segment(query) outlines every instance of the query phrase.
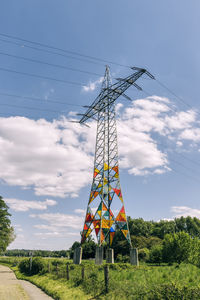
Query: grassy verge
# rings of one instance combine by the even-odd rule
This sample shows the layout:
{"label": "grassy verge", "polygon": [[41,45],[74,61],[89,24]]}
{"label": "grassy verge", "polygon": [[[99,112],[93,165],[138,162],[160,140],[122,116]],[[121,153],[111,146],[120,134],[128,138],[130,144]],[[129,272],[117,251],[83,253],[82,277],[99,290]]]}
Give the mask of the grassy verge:
{"label": "grassy verge", "polygon": [[29,281],[34,284],[40,288],[47,294],[53,298],[57,300],[80,299],[89,299],[89,295],[85,295],[84,291],[79,287],[74,287],[68,282],[65,279],[61,278],[57,278],[52,274],[37,275],[31,276],[24,276],[26,275],[20,273],[17,267],[12,267],[12,268],[15,272],[17,278],[20,279]]}
{"label": "grassy verge", "polygon": [[[164,299],[173,299],[177,300],[182,299],[200,300],[200,269],[195,266],[189,264],[185,264],[169,266],[165,265],[161,266],[146,265],[142,265],[138,268],[134,267],[129,264],[118,264],[110,265],[109,272],[109,292],[105,295],[104,278],[104,273],[103,266],[95,266],[93,262],[83,262],[82,266],[77,266],[69,264],[70,281],[66,281],[66,260],[51,261],[51,273],[47,273],[39,275],[27,276],[20,273],[17,266],[12,267],[18,278],[28,280],[38,286],[55,299],[61,300],[70,299],[106,299],[113,300],[118,299],[122,300],[129,299],[157,300]],[[85,277],[83,281],[81,275],[83,265],[85,272]],[[0,263],[3,261],[0,258]]]}

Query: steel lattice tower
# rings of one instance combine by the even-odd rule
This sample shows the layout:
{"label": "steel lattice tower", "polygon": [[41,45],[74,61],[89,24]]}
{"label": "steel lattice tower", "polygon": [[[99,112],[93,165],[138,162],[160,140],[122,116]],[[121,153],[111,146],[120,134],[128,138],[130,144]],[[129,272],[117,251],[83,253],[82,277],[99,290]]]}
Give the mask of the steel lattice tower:
{"label": "steel lattice tower", "polygon": [[[83,243],[93,230],[95,231],[99,247],[105,240],[111,246],[116,230],[121,230],[121,231],[131,246],[130,236],[121,189],[119,175],[118,154],[117,133],[115,111],[115,100],[121,95],[129,99],[123,92],[131,85],[135,85],[138,89],[142,89],[134,83],[136,80],[145,73],[152,78],[154,77],[144,69],[133,68],[136,72],[132,75],[124,79],[119,78],[117,83],[111,85],[110,73],[107,65],[100,94],[84,115],[79,123],[83,123],[90,118],[97,114],[97,129],[95,155],[93,180],[87,208],[83,230],[81,234],[81,243]],[[117,197],[122,206],[115,217],[111,209],[111,204]],[[91,205],[95,202],[97,203],[97,207],[93,210]]]}

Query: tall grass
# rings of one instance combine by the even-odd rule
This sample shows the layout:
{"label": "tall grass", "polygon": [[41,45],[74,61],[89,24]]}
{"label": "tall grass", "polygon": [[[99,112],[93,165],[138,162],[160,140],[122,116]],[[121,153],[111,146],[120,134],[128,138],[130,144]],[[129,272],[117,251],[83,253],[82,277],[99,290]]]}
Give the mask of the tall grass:
{"label": "tall grass", "polygon": [[[66,299],[126,299],[142,299],[146,300],[167,299],[188,299],[195,300],[200,299],[200,269],[195,266],[188,264],[155,266],[151,265],[142,265],[139,267],[135,267],[128,264],[118,264],[110,265],[109,272],[109,293],[105,295],[104,276],[104,271],[103,266],[96,266],[92,261],[84,261],[81,266],[73,265],[71,262],[64,259],[46,259],[50,265],[50,273],[32,276],[25,276],[19,272],[17,266],[13,266],[16,274],[19,278],[28,280],[40,287],[55,299],[65,300]],[[5,262],[15,265],[13,258],[0,259],[0,263]],[[69,262],[70,278],[68,282],[66,278],[66,266]],[[85,269],[85,277],[83,281],[81,275],[83,265]]]}

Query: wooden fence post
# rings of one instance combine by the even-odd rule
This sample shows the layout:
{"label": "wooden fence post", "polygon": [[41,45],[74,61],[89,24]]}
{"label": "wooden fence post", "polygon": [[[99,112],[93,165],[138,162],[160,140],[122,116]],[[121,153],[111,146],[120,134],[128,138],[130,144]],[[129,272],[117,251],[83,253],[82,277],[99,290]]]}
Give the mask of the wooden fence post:
{"label": "wooden fence post", "polygon": [[67,264],[66,269],[66,275],[68,281],[69,279],[69,264]]}
{"label": "wooden fence post", "polygon": [[32,255],[30,258],[30,264],[29,269],[31,274],[32,268]]}
{"label": "wooden fence post", "polygon": [[84,280],[85,276],[85,269],[83,265],[82,267],[81,273],[82,277],[82,280]]}
{"label": "wooden fence post", "polygon": [[58,262],[56,265],[56,273],[58,277]]}
{"label": "wooden fence post", "polygon": [[50,273],[51,272],[50,263],[49,261],[48,263],[48,273]]}
{"label": "wooden fence post", "polygon": [[109,290],[109,268],[107,264],[104,268],[104,274],[105,286],[105,290],[107,294]]}

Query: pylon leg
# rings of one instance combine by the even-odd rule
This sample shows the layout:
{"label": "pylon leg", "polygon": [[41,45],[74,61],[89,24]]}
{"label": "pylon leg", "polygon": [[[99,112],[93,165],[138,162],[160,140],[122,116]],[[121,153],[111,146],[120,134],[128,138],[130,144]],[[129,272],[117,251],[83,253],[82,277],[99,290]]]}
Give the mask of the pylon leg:
{"label": "pylon leg", "polygon": [[106,255],[106,263],[109,263],[114,264],[114,249],[110,248],[108,250],[107,248]]}
{"label": "pylon leg", "polygon": [[130,262],[132,265],[139,266],[138,252],[137,248],[132,248],[130,251]]}
{"label": "pylon leg", "polygon": [[99,247],[99,246],[96,247],[95,260],[95,264],[98,265],[102,265],[103,263],[103,258],[104,250],[103,246]]}
{"label": "pylon leg", "polygon": [[81,264],[82,260],[82,247],[79,247],[74,250],[73,263],[76,264]]}

